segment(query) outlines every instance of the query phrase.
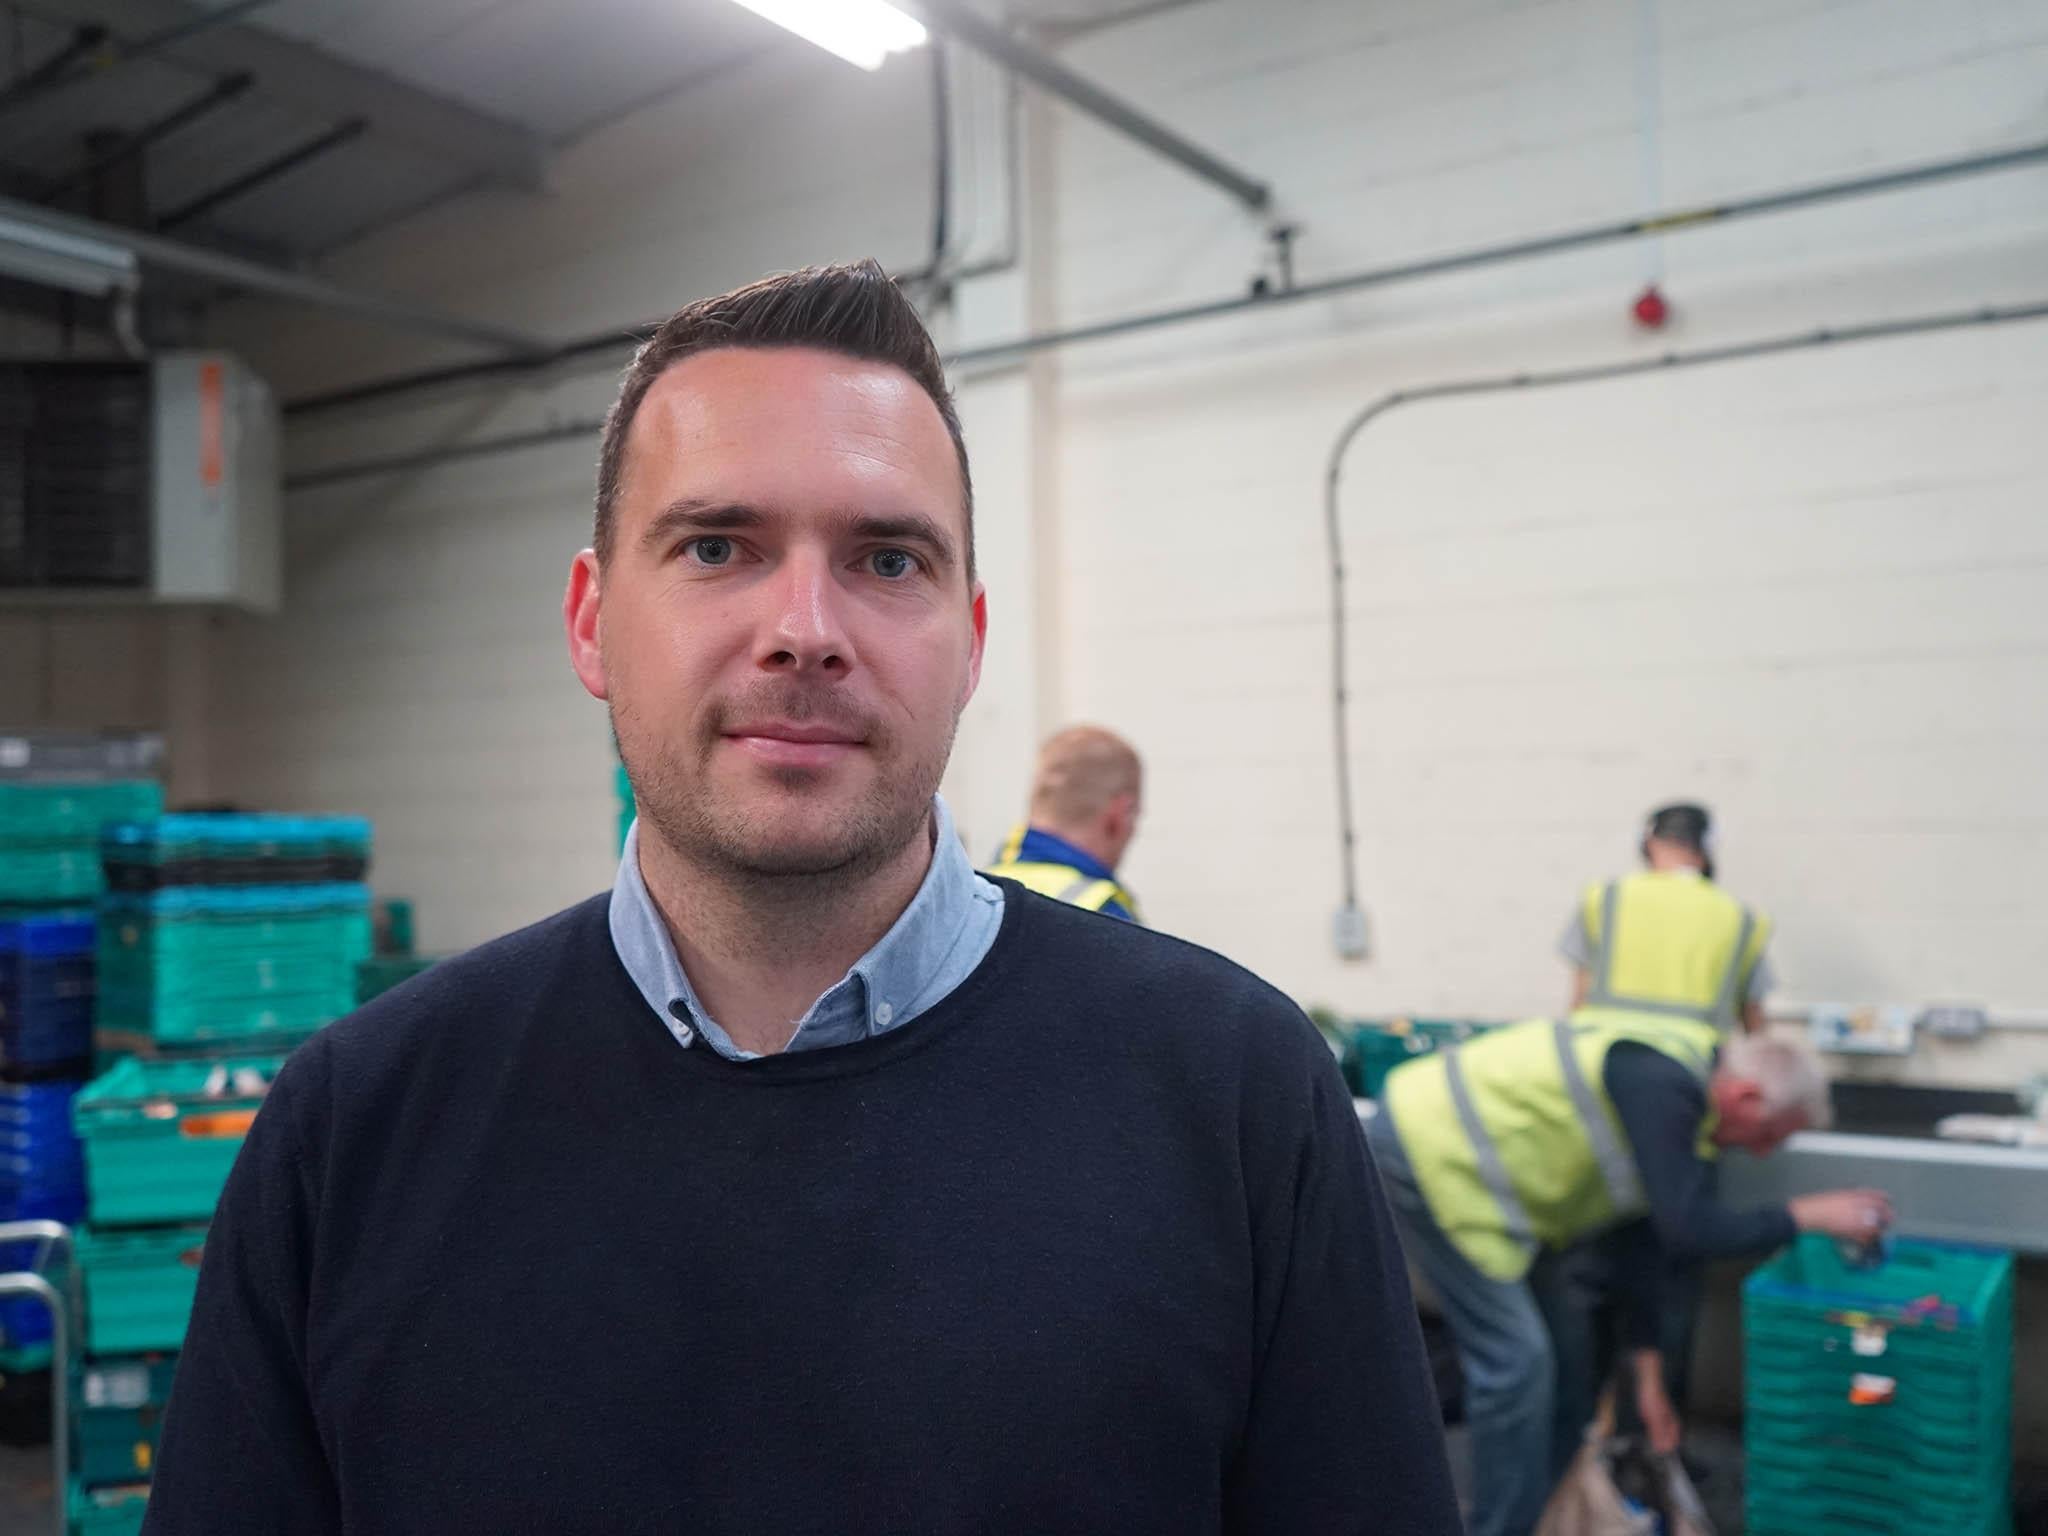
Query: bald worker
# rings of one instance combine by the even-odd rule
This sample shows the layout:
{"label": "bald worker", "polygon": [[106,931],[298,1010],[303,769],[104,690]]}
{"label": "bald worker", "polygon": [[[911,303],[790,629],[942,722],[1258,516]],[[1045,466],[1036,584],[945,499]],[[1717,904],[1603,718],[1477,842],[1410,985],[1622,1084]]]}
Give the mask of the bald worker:
{"label": "bald worker", "polygon": [[1140,921],[1135,898],[1116,880],[1115,871],[1134,835],[1140,810],[1142,771],[1139,756],[1129,744],[1105,728],[1083,725],[1062,730],[1041,747],[1030,803],[1029,822],[1009,834],[988,873],[1013,880],[1038,893],[1131,922]]}

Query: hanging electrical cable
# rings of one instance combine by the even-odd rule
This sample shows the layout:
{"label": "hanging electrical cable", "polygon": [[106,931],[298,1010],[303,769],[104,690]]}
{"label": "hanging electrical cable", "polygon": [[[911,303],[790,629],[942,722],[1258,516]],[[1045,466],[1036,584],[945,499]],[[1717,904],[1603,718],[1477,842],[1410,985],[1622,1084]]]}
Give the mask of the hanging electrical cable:
{"label": "hanging electrical cable", "polygon": [[1354,413],[1337,435],[1327,461],[1323,507],[1330,596],[1333,735],[1337,793],[1342,900],[1335,924],[1339,950],[1346,958],[1363,959],[1364,929],[1357,865],[1357,826],[1351,783],[1351,738],[1349,700],[1348,629],[1340,496],[1345,457],[1366,428],[1395,409],[1424,402],[1598,382],[1693,367],[1775,356],[1836,345],[1893,339],[1975,327],[2048,320],[2048,299],[2033,303],[1993,306],[1818,329],[1746,342],[1600,364],[1453,380],[1391,391]]}

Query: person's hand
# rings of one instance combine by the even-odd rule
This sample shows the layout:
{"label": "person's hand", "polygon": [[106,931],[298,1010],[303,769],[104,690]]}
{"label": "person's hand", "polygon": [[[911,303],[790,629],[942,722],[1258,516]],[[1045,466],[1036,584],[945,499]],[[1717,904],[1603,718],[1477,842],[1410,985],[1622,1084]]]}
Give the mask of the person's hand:
{"label": "person's hand", "polygon": [[1832,1191],[1799,1197],[1790,1202],[1790,1210],[1796,1225],[1801,1231],[1821,1232],[1837,1239],[1856,1242],[1869,1242],[1879,1237],[1893,1222],[1893,1210],[1889,1197],[1881,1190],[1862,1189]]}
{"label": "person's hand", "polygon": [[1681,1420],[1669,1397],[1664,1384],[1661,1357],[1654,1352],[1645,1352],[1637,1357],[1636,1384],[1636,1407],[1652,1451],[1661,1456],[1673,1455],[1679,1448],[1682,1436]]}

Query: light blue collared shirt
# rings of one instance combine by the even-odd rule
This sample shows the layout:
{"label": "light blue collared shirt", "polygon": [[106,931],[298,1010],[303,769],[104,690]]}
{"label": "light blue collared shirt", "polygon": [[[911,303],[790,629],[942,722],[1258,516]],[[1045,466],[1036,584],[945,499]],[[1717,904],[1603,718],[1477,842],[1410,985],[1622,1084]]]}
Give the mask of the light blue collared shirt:
{"label": "light blue collared shirt", "polygon": [[[859,1041],[902,1026],[947,997],[974,971],[993,945],[1002,920],[1004,893],[973,870],[943,798],[934,796],[935,842],[930,868],[915,897],[888,932],[799,1021],[786,1051],[820,1049]],[[738,1061],[757,1059],[760,1054],[740,1049],[703,1006],[678,959],[665,920],[647,890],[638,861],[638,822],[628,832],[609,907],[609,926],[616,952],[637,989],[682,1046],[689,1047],[699,1038],[724,1057]]]}

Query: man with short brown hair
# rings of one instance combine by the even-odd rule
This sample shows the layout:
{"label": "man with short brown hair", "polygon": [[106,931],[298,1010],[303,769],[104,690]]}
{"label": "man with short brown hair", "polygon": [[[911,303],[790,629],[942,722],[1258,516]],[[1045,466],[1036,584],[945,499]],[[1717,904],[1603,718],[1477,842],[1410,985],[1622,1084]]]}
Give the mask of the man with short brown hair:
{"label": "man with short brown hair", "polygon": [[365,1532],[1072,1533],[1448,1536],[1458,1523],[1401,1255],[1345,1090],[1315,1029],[1279,994],[1213,954],[977,877],[936,793],[959,715],[978,682],[986,621],[959,430],[928,335],[878,266],[794,272],[682,310],[635,360],[605,438],[593,548],[576,557],[563,608],[573,669],[610,710],[641,813],[611,891],[430,971],[320,1034],[285,1067],[252,1131],[212,1227],[147,1521],[152,1536]]}

